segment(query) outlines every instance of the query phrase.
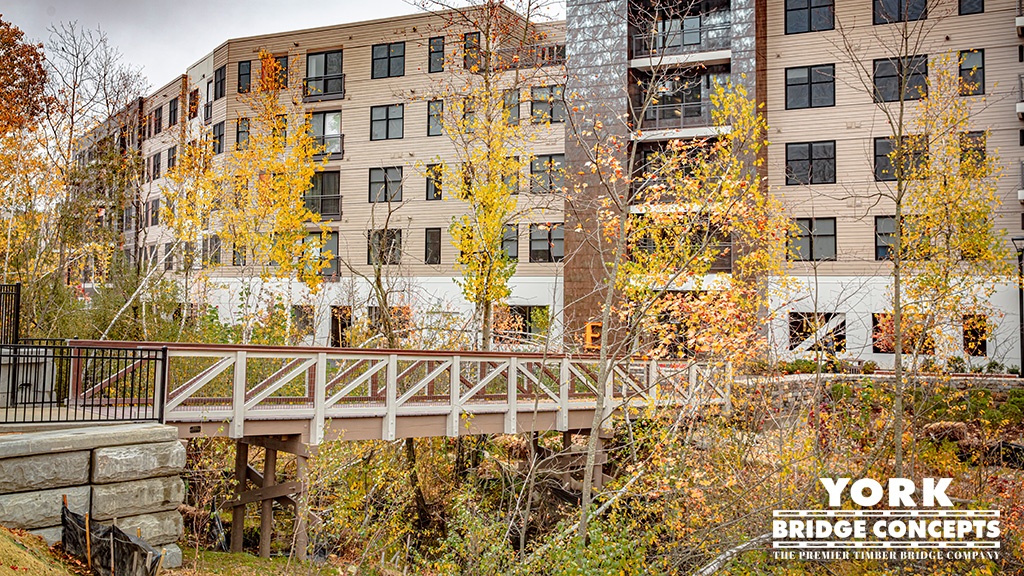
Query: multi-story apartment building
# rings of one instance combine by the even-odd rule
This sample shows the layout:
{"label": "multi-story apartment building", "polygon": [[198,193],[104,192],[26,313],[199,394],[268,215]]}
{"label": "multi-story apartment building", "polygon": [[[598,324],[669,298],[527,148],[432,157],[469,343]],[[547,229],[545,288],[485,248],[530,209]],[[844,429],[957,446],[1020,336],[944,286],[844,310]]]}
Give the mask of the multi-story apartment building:
{"label": "multi-story apartment building", "polygon": [[[303,321],[313,320],[316,343],[340,345],[345,326],[374,309],[367,278],[373,275],[370,246],[381,237],[385,219],[396,250],[384,267],[396,303],[424,312],[469,312],[473,309],[462,297],[449,230],[454,216],[465,213],[465,204],[448,197],[427,172],[427,166],[458,159],[456,145],[441,127],[445,90],[479,73],[480,65],[470,61],[481,45],[480,30],[472,27],[472,15],[447,11],[227,40],[177,78],[145,98],[146,127],[141,150],[147,166],[143,198],[139,243],[160,266],[182,277],[183,266],[208,267],[205,298],[226,321],[239,314],[239,278],[243,265],[230,246],[223,245],[214,227],[201,233],[194,245],[178,246],[159,220],[168,170],[181,154],[180,123],[189,122],[192,133],[205,133],[214,140],[215,165],[248,134],[245,95],[259,74],[260,52],[271,53],[289,74],[287,93],[300,99],[326,159],[305,199],[308,208],[319,213],[330,234],[326,247],[336,258],[323,272],[325,281],[317,295],[309,295],[304,285],[278,285],[302,310]],[[561,22],[525,25],[523,18],[502,8],[504,36],[494,31],[493,62],[507,70],[499,82],[534,160],[521,178],[517,220],[509,223],[504,249],[519,260],[507,303],[529,323],[541,306],[554,318],[562,306],[560,261],[564,255],[561,195],[548,193],[559,188],[563,173],[564,111],[560,97],[564,79],[564,28]]]}
{"label": "multi-story apartment building", "polygon": [[[987,130],[986,153],[997,155],[1002,168],[998,226],[1009,237],[1023,234],[1020,201],[1024,201],[1020,146],[1024,144],[1018,66],[1024,59],[1024,22],[1011,0],[859,1],[809,0],[702,0],[682,4],[643,0],[567,0],[566,21],[533,26],[544,47],[532,50],[532,72],[518,88],[520,117],[537,159],[523,189],[560,179],[552,167],[579,175],[587,157],[560,122],[531,122],[561,89],[591,118],[603,118],[605,132],[623,137],[641,157],[672,139],[714,137],[707,92],[717,78],[743,84],[764,109],[771,130],[762,174],[799,229],[791,271],[798,287],[781,301],[770,334],[781,354],[807,353],[815,339],[805,329],[810,314],[823,314],[828,323],[820,332],[847,357],[891,363],[872,338],[879,313],[889,310],[890,263],[885,259],[893,209],[872,193],[887,182],[876,168],[891,132],[873,93],[893,56],[893,32],[908,21],[922,31],[910,63],[949,54],[963,60],[983,99],[970,116],[971,130]],[[388,267],[409,304],[425,309],[467,312],[472,308],[461,297],[448,227],[464,206],[440,197],[423,167],[458,156],[436,126],[437,88],[444,76],[462,67],[475,30],[442,12],[229,40],[145,100],[146,137],[140,146],[149,166],[144,208],[134,214],[148,253],[159,256],[171,248],[159,221],[160,183],[178,152],[169,128],[187,120],[211,133],[223,154],[244,132],[240,94],[258,72],[258,51],[268,51],[299,74],[294,90],[316,85],[316,96],[304,98],[317,138],[332,152],[307,199],[333,232],[327,248],[340,258],[326,271],[330,280],[317,298],[303,301],[314,308],[317,342],[337,344],[341,324],[368,312],[368,246],[385,207],[374,193],[382,183],[395,200],[401,259]],[[531,194],[519,197],[524,216],[506,246],[520,256],[509,303],[528,318],[531,307],[545,306],[567,345],[580,341],[586,325],[600,316],[599,286],[606,271],[594,216],[598,200],[576,192],[564,218],[560,199],[539,207]],[[953,338],[976,363],[989,359],[1020,365],[1016,287],[998,285],[992,298],[996,329],[983,343],[966,331]],[[178,271],[188,250],[220,263],[210,274],[227,287],[238,273],[229,247],[219,245],[212,229],[205,244],[174,254],[163,265]],[[212,296],[223,318],[235,313],[230,287]],[[656,102],[647,98],[650,89],[660,91]]]}
{"label": "multi-story apartment building", "polygon": [[[997,156],[1003,175],[998,184],[1001,201],[995,225],[1009,238],[1021,235],[1021,164],[1024,129],[1016,113],[1021,99],[1019,79],[1024,52],[1019,4],[1008,0],[925,0],[876,1],[791,0],[767,3],[766,68],[766,107],[769,126],[768,179],[776,193],[783,198],[800,231],[792,272],[799,287],[784,307],[788,312],[772,331],[780,350],[796,353],[807,352],[816,341],[804,320],[810,313],[824,314],[825,324],[817,338],[832,341],[846,356],[891,365],[892,357],[873,337],[881,313],[891,310],[891,266],[888,243],[894,230],[893,203],[878,192],[892,186],[894,177],[885,170],[889,140],[894,131],[881,107],[896,105],[896,94],[885,94],[895,72],[890,62],[901,61],[914,70],[906,76],[908,86],[922,85],[927,74],[934,80],[939,66],[958,67],[973,88],[960,93],[977,98],[969,117],[969,131],[988,131],[987,140],[980,142],[989,155]],[[985,339],[953,318],[944,329],[951,338],[945,354],[964,357],[976,366],[992,360],[1020,367],[1017,289],[1009,279],[990,298],[995,331]],[[907,110],[912,115],[919,92],[908,88]]]}
{"label": "multi-story apartment building", "polygon": [[[891,263],[887,257],[894,224],[892,204],[879,199],[878,189],[891,184],[881,165],[888,161],[886,145],[893,132],[876,101],[876,91],[893,82],[902,63],[915,70],[906,81],[922,85],[930,62],[948,54],[964,76],[978,85],[971,95],[980,98],[969,118],[970,131],[988,131],[987,154],[998,155],[1002,170],[997,226],[1008,238],[1021,235],[1021,147],[1024,143],[1018,63],[1024,62],[1024,18],[1011,0],[850,0],[736,0],[672,3],[653,0],[569,0],[567,8],[568,91],[586,103],[590,119],[602,118],[607,132],[628,139],[639,157],[666,139],[713,137],[705,88],[717,77],[744,84],[765,111],[770,131],[763,175],[800,230],[791,242],[794,289],[777,300],[776,320],[768,330],[776,348],[783,355],[808,353],[818,339],[845,356],[891,366],[892,357],[874,338],[881,313],[891,309]],[[599,318],[601,293],[594,289],[606,275],[594,213],[598,198],[576,197],[566,242],[566,327],[578,335]],[[990,298],[995,331],[986,338],[952,320],[944,329],[952,343],[945,355],[961,355],[975,365],[993,360],[1020,366],[1017,290],[1009,277]],[[567,143],[569,167],[587,160],[583,149]],[[900,54],[900,29],[908,23],[912,53]],[[652,106],[642,87],[651,86],[663,93]]]}

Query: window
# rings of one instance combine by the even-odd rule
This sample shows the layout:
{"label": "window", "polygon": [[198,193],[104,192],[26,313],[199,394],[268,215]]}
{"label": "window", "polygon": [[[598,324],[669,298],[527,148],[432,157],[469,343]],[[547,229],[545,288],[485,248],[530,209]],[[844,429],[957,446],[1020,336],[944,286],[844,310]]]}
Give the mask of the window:
{"label": "window", "polygon": [[877,25],[898,22],[904,22],[922,20],[927,18],[927,0],[873,0],[873,23]]}
{"label": "window", "polygon": [[986,159],[986,133],[978,131],[959,133],[961,155],[960,160],[961,165],[971,162],[974,166],[981,167],[984,163]]}
{"label": "window", "polygon": [[[320,274],[324,276],[336,276],[339,271],[339,232],[329,232],[323,245],[319,252],[322,258],[326,259],[326,266],[320,270]],[[315,238],[315,234],[310,236]]]}
{"label": "window", "polygon": [[245,247],[236,241],[233,246],[232,253],[232,266],[245,266],[247,262],[247,252]]}
{"label": "window", "polygon": [[371,140],[399,139],[403,138],[404,126],[404,104],[394,104],[396,105],[377,106],[371,107]]}
{"label": "window", "polygon": [[513,224],[504,226],[504,232],[502,242],[502,249],[506,258],[509,260],[518,260],[518,249],[519,245],[518,238],[518,226]]}
{"label": "window", "polygon": [[280,88],[285,88],[288,86],[289,68],[289,60],[288,56],[275,57],[278,69],[277,82]]}
{"label": "window", "polygon": [[430,73],[441,72],[444,70],[444,36],[434,37],[429,39],[429,57],[428,70]]}
{"label": "window", "polygon": [[175,167],[176,163],[176,145],[170,147],[167,151],[167,170],[170,171]]}
{"label": "window", "polygon": [[198,116],[199,98],[199,89],[197,88],[191,91],[188,96],[188,118],[193,119]]}
{"label": "window", "polygon": [[370,169],[369,202],[373,203],[394,202],[402,202],[402,167],[388,167],[386,168],[374,168]]}
{"label": "window", "polygon": [[296,335],[301,338],[313,334],[315,324],[314,321],[314,307],[311,305],[291,305],[291,317]]}
{"label": "window", "polygon": [[310,188],[305,197],[305,206],[309,211],[319,214],[323,217],[337,217],[341,215],[340,176],[340,172],[336,171],[314,172]]}
{"label": "window", "polygon": [[217,100],[226,96],[226,66],[221,66],[214,71],[214,100]]}
{"label": "window", "polygon": [[927,142],[924,137],[917,135],[907,135],[903,137],[904,143],[902,151],[897,153],[905,158],[902,163],[903,169],[903,175],[897,175],[894,150],[895,142],[894,138],[876,138],[874,144],[874,168],[876,181],[895,181],[900,176],[908,179],[916,177],[918,172],[926,167],[927,157]]}
{"label": "window", "polygon": [[786,69],[786,109],[794,109],[829,107],[835,105],[835,69],[833,64],[816,66],[793,68]]}
{"label": "window", "polygon": [[797,230],[790,239],[790,250],[792,259],[802,261],[813,261],[836,260],[836,218],[798,218],[795,222]]}
{"label": "window", "polygon": [[426,167],[426,200],[431,201],[440,200],[442,196],[441,173],[441,165],[433,164]]}
{"label": "window", "polygon": [[551,224],[530,224],[530,262],[561,262],[564,257],[564,228],[562,223],[555,223]]}
{"label": "window", "polygon": [[[508,309],[511,316],[514,320],[514,327],[520,328],[519,333],[528,335],[537,334],[541,334],[547,329],[550,324],[549,319],[549,306],[525,305],[509,305]],[[507,331],[508,336],[515,336],[515,332]]]}
{"label": "window", "polygon": [[834,0],[786,0],[785,9],[785,34],[791,34],[829,30],[834,29]]}
{"label": "window", "polygon": [[985,94],[984,66],[984,50],[969,50],[959,52],[960,64],[959,68],[960,86],[960,95],[966,96],[975,95]]}
{"label": "window", "polygon": [[352,326],[352,308],[349,306],[331,306],[330,347],[343,347],[348,345],[348,331]]}
{"label": "window", "polygon": [[307,55],[307,68],[305,82],[305,95],[314,97],[319,96],[344,96],[343,54],[341,50]]}
{"label": "window", "polygon": [[173,243],[164,243],[164,271],[174,271],[174,266]]}
{"label": "window", "polygon": [[462,128],[464,133],[470,133],[474,132],[476,123],[475,106],[475,100],[472,98],[466,98],[463,102],[463,109]]}
{"label": "window", "polygon": [[517,124],[520,120],[520,93],[519,89],[514,88],[504,90],[504,110],[508,117],[509,124]]}
{"label": "window", "polygon": [[162,130],[162,123],[163,115],[162,106],[157,108],[152,112],[153,130],[153,135],[159,134]]}
{"label": "window", "polygon": [[823,142],[799,143],[791,143],[786,145],[786,185],[815,184],[827,184],[836,182],[836,166],[835,141],[825,141]]}
{"label": "window", "polygon": [[534,87],[531,92],[532,98],[531,109],[532,121],[535,123],[548,122],[564,122],[566,117],[565,104],[563,98],[564,85],[557,85],[553,86],[548,86]]}
{"label": "window", "polygon": [[159,225],[160,221],[159,215],[160,211],[160,199],[155,199],[151,201],[150,200],[148,210],[149,215],[149,219],[148,226],[155,226]]}
{"label": "window", "polygon": [[178,120],[179,98],[173,98],[168,103],[168,127],[176,125]]}
{"label": "window", "polygon": [[427,136],[439,136],[443,135],[443,122],[442,118],[443,112],[443,100],[433,100],[428,102],[428,125]]}
{"label": "window", "polygon": [[251,61],[240,61],[238,64],[238,70],[237,93],[245,93],[249,92],[251,83]]}
{"label": "window", "polygon": [[901,94],[904,100],[914,100],[927,96],[927,81],[928,67],[927,56],[911,56],[898,59],[882,59],[873,61],[875,102],[891,102],[900,100]]}
{"label": "window", "polygon": [[272,138],[279,138],[284,141],[281,145],[286,145],[288,130],[288,119],[286,114],[280,114],[275,117],[275,122],[272,128]]}
{"label": "window", "polygon": [[531,169],[532,179],[531,192],[536,193],[553,193],[560,192],[564,184],[564,154],[555,154],[553,155],[537,155],[531,163]]}
{"label": "window", "polygon": [[879,261],[891,259],[895,245],[897,230],[895,216],[875,216],[875,260]]}
{"label": "window", "polygon": [[424,264],[435,265],[440,264],[441,240],[441,228],[427,228],[425,231],[425,249]]}
{"label": "window", "polygon": [[238,118],[236,125],[236,147],[240,150],[247,148],[250,130],[250,123],[248,118]]}
{"label": "window", "polygon": [[153,155],[152,160],[152,175],[153,181],[161,177],[161,154],[162,153],[158,152]]}
{"label": "window", "polygon": [[[904,313],[901,322],[903,326],[902,345],[904,355],[916,352],[923,354],[933,354],[935,350],[935,342],[933,336],[928,332],[927,317],[923,315]],[[872,352],[891,354],[895,351],[894,322],[892,313],[872,313]]]}
{"label": "window", "polygon": [[214,264],[221,264],[221,238],[217,235],[212,235],[203,239],[202,250],[202,258],[205,263]]}
{"label": "window", "polygon": [[959,0],[959,15],[965,15],[983,13],[984,11],[984,0]]}
{"label": "window", "polygon": [[224,122],[219,122],[213,126],[212,137],[213,135],[213,144],[214,154],[219,154],[223,152],[224,130]]}
{"label": "window", "polygon": [[390,229],[369,230],[368,237],[368,253],[367,264],[399,264],[401,253],[401,230]]}
{"label": "window", "polygon": [[964,315],[962,319],[962,328],[963,346],[965,355],[970,356],[982,357],[987,356],[987,337],[990,332],[990,326],[985,315],[972,314],[970,315]]}
{"label": "window", "polygon": [[478,70],[480,66],[480,43],[481,37],[480,32],[464,33],[464,67],[468,70]]}
{"label": "window", "polygon": [[213,80],[208,80],[206,88],[206,101],[204,105],[204,121],[209,122],[212,118],[213,101],[214,87]]}
{"label": "window", "polygon": [[826,352],[832,354],[844,353],[846,349],[846,331],[845,314],[837,313],[789,312],[789,340],[790,350]]}
{"label": "window", "polygon": [[381,44],[372,46],[372,78],[376,78],[399,77],[404,75],[404,67],[405,45],[404,41],[399,43]]}
{"label": "window", "polygon": [[329,112],[316,112],[311,115],[312,135],[315,139],[318,146],[323,146],[322,154],[341,154],[343,150],[342,146],[343,140],[341,126],[341,111],[331,111]]}

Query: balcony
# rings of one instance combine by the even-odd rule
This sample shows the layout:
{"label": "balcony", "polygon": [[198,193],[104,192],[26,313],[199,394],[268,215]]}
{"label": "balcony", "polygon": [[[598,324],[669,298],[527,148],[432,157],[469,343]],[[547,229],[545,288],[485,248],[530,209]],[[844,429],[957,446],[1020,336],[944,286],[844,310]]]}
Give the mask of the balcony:
{"label": "balcony", "polygon": [[658,32],[636,33],[632,36],[632,58],[651,58],[727,50],[731,49],[731,22],[726,22],[700,26],[687,24],[691,19],[675,20],[676,25]]}
{"label": "balcony", "polygon": [[1016,109],[1017,115],[1019,120],[1024,120],[1024,74],[1020,74],[1018,77],[1018,97],[1016,105]]}
{"label": "balcony", "polygon": [[304,78],[303,84],[304,88],[304,102],[310,102],[345,98],[345,74],[334,74],[330,75],[308,77]]}
{"label": "balcony", "polygon": [[340,194],[320,195],[308,194],[304,196],[305,206],[309,211],[319,214],[324,219],[336,219],[341,217],[342,196]]}
{"label": "balcony", "polygon": [[650,105],[644,112],[639,128],[646,130],[696,128],[708,127],[712,125],[711,108],[711,101],[700,101],[700,102],[669,104],[660,104]]}
{"label": "balcony", "polygon": [[1024,202],[1024,161],[1019,161],[1019,177],[1020,177],[1018,185],[1018,199],[1020,202]]}
{"label": "balcony", "polygon": [[344,134],[337,134],[335,135],[323,135],[314,137],[318,148],[322,147],[323,151],[318,154],[319,158],[328,155],[335,159],[340,159],[344,153]]}
{"label": "balcony", "polygon": [[[491,53],[490,64],[493,70],[506,70],[530,68],[538,68],[564,64],[566,59],[566,44],[550,44],[542,45],[538,44],[498,49]],[[483,72],[481,68],[478,73]]]}

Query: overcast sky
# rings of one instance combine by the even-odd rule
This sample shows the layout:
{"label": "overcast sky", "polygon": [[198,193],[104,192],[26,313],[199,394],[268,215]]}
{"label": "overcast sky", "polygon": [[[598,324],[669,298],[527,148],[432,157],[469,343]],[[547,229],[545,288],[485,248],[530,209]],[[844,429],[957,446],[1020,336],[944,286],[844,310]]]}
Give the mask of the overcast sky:
{"label": "overcast sky", "polygon": [[163,85],[227,39],[269,33],[415,13],[418,9],[404,0],[62,0],[5,0],[0,8],[3,18],[21,28],[29,39],[45,43],[51,23],[74,21],[87,28],[99,27],[106,32],[111,43],[120,50],[128,62],[141,68],[152,89]]}

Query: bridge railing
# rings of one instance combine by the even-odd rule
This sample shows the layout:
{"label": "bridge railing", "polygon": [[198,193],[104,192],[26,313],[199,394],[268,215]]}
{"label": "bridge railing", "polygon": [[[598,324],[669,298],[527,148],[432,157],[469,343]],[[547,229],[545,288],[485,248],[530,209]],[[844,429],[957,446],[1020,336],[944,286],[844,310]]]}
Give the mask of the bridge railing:
{"label": "bridge railing", "polygon": [[[568,411],[595,407],[600,366],[598,358],[540,354],[352,349],[167,343],[168,369],[165,416],[167,422],[225,421],[227,436],[242,437],[246,420],[310,420],[310,443],[320,443],[327,420],[342,418],[381,418],[383,439],[394,439],[397,419],[402,416],[445,416],[448,436],[458,435],[461,418],[479,414],[504,414],[506,433],[516,433],[518,414],[532,411],[553,413],[557,429],[568,429]],[[652,361],[626,360],[613,364],[606,394],[608,412],[625,403],[645,405],[666,397],[680,398],[692,390],[689,364],[678,370]],[[728,394],[719,392],[717,402],[726,402]],[[134,343],[103,343],[109,346],[130,346]]]}

